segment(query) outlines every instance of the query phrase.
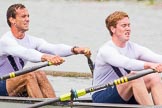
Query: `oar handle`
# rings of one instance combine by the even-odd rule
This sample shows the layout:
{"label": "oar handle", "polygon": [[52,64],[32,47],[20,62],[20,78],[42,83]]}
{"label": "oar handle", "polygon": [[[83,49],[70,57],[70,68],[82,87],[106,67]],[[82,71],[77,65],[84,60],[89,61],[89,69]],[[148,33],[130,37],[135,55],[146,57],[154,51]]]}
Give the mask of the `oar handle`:
{"label": "oar handle", "polygon": [[5,80],[11,78],[13,78],[20,75],[34,71],[43,67],[53,65],[49,62],[45,62],[47,63],[41,64],[37,66],[30,67],[25,69],[13,72],[10,73],[6,75],[0,77],[0,80]]}

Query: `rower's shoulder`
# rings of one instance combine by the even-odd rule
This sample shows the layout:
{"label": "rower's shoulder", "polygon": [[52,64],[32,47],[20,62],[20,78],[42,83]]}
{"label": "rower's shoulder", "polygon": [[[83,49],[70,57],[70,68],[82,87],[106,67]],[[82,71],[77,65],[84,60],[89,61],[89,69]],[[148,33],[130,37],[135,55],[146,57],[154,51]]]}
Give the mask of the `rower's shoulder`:
{"label": "rower's shoulder", "polygon": [[105,43],[98,49],[105,52],[106,51],[110,51],[115,49],[113,43],[110,41],[109,41]]}

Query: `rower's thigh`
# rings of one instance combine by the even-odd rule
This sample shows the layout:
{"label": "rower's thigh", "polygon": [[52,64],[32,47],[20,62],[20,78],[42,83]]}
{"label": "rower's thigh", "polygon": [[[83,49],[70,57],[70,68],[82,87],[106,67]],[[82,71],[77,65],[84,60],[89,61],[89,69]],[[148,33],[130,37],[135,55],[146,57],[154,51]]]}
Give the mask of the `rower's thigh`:
{"label": "rower's thigh", "polygon": [[107,89],[103,90],[100,91],[93,94],[92,96],[93,102],[100,103],[126,103],[120,96],[118,93],[116,86],[112,87],[108,87]]}
{"label": "rower's thigh", "polygon": [[22,75],[21,75],[14,78],[13,78],[6,80],[6,86],[8,93],[13,92],[13,90],[20,89],[24,88],[28,82],[29,80],[34,79],[35,76],[34,73],[30,73]]}
{"label": "rower's thigh", "polygon": [[143,78],[139,78],[134,80],[133,80],[126,83],[125,83],[118,85],[117,86],[117,90],[119,94],[122,98],[122,99],[126,101],[130,100],[130,98],[134,95],[134,91],[132,90],[137,90],[135,89],[140,87],[141,90],[145,89],[146,87],[145,83]]}
{"label": "rower's thigh", "polygon": [[123,100],[128,101],[132,96],[133,95],[132,90],[132,86],[130,82],[126,82],[128,83],[122,83],[124,84],[117,85],[117,89],[118,93]]}

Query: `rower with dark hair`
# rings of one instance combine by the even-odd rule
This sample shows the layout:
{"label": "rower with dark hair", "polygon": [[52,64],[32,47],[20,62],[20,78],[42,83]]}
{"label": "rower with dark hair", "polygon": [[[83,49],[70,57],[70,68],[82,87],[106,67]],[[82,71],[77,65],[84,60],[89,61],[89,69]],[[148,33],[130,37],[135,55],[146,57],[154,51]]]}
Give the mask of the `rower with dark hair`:
{"label": "rower with dark hair", "polygon": [[[29,28],[29,13],[26,7],[22,4],[13,4],[8,8],[7,13],[7,22],[10,28],[10,31],[9,31],[2,36],[0,40],[0,76],[7,74],[14,71],[21,70],[22,70],[27,61],[34,62],[43,62],[47,61],[53,64],[54,65],[59,65],[63,63],[64,61],[63,57],[79,54],[83,54],[87,56],[91,55],[89,48],[85,48],[81,47],[71,46],[63,44],[52,44],[47,42],[43,39],[37,38],[33,36],[26,34],[26,30],[27,32]],[[36,71],[38,72],[33,72],[9,79],[5,81],[0,81],[0,95],[3,96],[17,96],[21,93],[25,91],[28,95],[29,97],[42,98],[51,98],[56,97],[54,90],[47,78],[45,73],[42,71]]]}

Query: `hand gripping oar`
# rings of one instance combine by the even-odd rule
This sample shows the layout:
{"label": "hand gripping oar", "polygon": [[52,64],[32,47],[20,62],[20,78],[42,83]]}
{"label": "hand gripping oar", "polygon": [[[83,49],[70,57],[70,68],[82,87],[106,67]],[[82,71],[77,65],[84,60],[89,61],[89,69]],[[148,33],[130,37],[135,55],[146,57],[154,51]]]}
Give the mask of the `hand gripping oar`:
{"label": "hand gripping oar", "polygon": [[53,64],[49,62],[45,62],[47,63],[42,64],[32,67],[21,70],[9,73],[10,74],[5,75],[0,77],[0,80],[5,80],[11,78],[13,78],[20,75],[31,72],[44,67],[52,65]]}
{"label": "hand gripping oar", "polygon": [[111,83],[109,83],[105,84],[92,87],[85,89],[83,89],[75,91],[73,89],[73,92],[68,93],[64,95],[61,95],[61,96],[48,101],[45,101],[41,102],[31,105],[28,107],[26,108],[35,108],[50,104],[54,102],[66,101],[71,100],[73,99],[70,97],[78,98],[78,97],[86,95],[88,93],[103,89],[111,86],[117,85],[133,80],[148,74],[156,72],[155,70],[149,69],[147,70],[139,71],[139,73],[126,77],[126,76],[120,78],[115,80]]}
{"label": "hand gripping oar", "polygon": [[90,57],[86,56],[87,58],[88,64],[92,74],[93,76],[93,72],[94,68],[93,62]]}

